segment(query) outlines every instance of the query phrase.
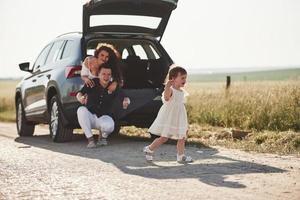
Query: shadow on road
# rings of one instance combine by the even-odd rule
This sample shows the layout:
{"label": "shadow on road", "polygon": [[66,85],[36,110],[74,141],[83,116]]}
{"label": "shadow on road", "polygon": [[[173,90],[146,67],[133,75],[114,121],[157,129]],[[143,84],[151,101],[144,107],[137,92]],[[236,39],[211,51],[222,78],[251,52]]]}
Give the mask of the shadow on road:
{"label": "shadow on road", "polygon": [[176,151],[176,146],[171,144],[163,145],[156,153],[156,161],[152,164],[145,161],[144,156],[141,149],[151,141],[143,140],[133,140],[127,137],[115,137],[111,139],[108,146],[94,149],[87,149],[84,135],[75,134],[72,142],[66,143],[53,143],[48,135],[42,135],[30,137],[17,137],[15,141],[25,145],[18,148],[29,148],[33,147],[46,149],[55,152],[83,157],[91,159],[97,159],[104,162],[111,163],[125,173],[155,179],[189,179],[187,178],[197,179],[202,182],[213,186],[235,188],[243,188],[247,187],[237,180],[232,181],[226,180],[226,176],[231,175],[258,173],[281,173],[286,171],[284,170],[269,166],[241,160],[233,159],[229,157],[218,155],[218,150],[211,148],[199,148],[192,146],[187,146],[186,152],[194,158],[195,162],[191,164],[185,165],[179,164],[175,162]]}

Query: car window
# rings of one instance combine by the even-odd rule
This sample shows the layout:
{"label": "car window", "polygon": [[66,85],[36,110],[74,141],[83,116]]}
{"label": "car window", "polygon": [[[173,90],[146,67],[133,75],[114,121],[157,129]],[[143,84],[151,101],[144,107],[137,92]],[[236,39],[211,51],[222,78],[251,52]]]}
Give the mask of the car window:
{"label": "car window", "polygon": [[74,49],[74,41],[68,40],[65,45],[64,48],[61,58],[62,59],[64,59],[70,57],[73,49]]}
{"label": "car window", "polygon": [[87,55],[89,56],[93,56],[95,51],[95,49],[87,49]]}
{"label": "car window", "polygon": [[147,16],[131,15],[91,15],[90,18],[90,27],[101,26],[113,25],[130,26],[145,27],[151,29],[157,29],[160,23],[162,18],[158,17]]}
{"label": "car window", "polygon": [[129,54],[127,49],[124,49],[122,52],[122,59],[126,59]]}
{"label": "car window", "polygon": [[147,55],[145,51],[141,45],[134,45],[132,46],[135,52],[136,56],[138,56],[142,59],[148,59]]}
{"label": "car window", "polygon": [[160,56],[157,51],[156,51],[152,45],[149,45],[151,50],[155,57],[155,59],[159,59],[160,57]]}
{"label": "car window", "polygon": [[64,41],[57,41],[59,42],[55,42],[51,49],[46,61],[47,64],[53,63],[55,62],[57,58],[61,48]]}
{"label": "car window", "polygon": [[111,44],[116,47],[116,49],[120,51],[119,53],[121,54],[121,58],[125,60],[129,56],[137,56],[141,59],[146,60],[156,60],[161,58],[162,56],[162,52],[156,47],[155,43],[152,43],[148,41],[142,40],[126,40],[126,41],[121,39],[111,40],[105,40],[93,39],[88,41],[86,51],[86,55],[94,55],[95,48],[96,48],[99,43],[106,43]]}
{"label": "car window", "polygon": [[52,45],[53,44],[50,44],[46,46],[39,55],[35,62],[34,66],[33,67],[34,71],[35,71],[45,64],[45,59],[46,61],[47,56]]}

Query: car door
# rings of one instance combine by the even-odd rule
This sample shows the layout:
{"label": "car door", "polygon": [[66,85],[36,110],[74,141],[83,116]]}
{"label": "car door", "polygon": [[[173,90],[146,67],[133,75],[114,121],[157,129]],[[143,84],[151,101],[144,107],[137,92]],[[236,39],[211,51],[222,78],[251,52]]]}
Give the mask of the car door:
{"label": "car door", "polygon": [[41,63],[35,63],[36,68],[35,69],[33,75],[34,73],[34,83],[28,92],[29,94],[27,95],[28,99],[27,103],[28,102],[30,102],[30,105],[26,108],[25,108],[27,112],[32,114],[36,116],[41,115],[41,117],[43,117],[47,110],[46,91],[47,85],[53,68],[56,60],[61,51],[64,42],[62,39],[61,41],[57,41],[53,43],[49,52],[45,58],[45,62],[43,58]]}
{"label": "car door", "polygon": [[38,77],[39,76],[41,71],[41,67],[45,64],[46,59],[53,44],[51,43],[46,46],[41,52],[37,58],[33,66],[33,73],[24,79],[23,88],[23,95],[22,93],[23,99],[24,109],[27,117],[29,118],[36,113],[40,103],[38,93],[39,87],[37,83]]}

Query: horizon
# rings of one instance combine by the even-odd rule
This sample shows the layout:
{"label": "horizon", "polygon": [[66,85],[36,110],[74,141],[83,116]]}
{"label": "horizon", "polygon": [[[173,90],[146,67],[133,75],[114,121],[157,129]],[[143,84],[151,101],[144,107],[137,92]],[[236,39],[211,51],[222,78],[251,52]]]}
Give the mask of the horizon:
{"label": "horizon", "polygon": [[[300,72],[300,66],[292,66],[288,68],[284,67],[274,67],[254,68],[250,68],[252,69],[244,68],[218,68],[206,69],[202,68],[200,69],[190,68],[186,68],[188,74],[193,75],[212,75],[229,74],[236,75],[234,74],[247,73],[251,73],[268,72],[272,73],[273,72],[280,71],[299,70]],[[23,78],[25,76],[6,77],[1,77],[0,75],[0,80],[18,80]],[[30,72],[26,72],[27,75]]]}

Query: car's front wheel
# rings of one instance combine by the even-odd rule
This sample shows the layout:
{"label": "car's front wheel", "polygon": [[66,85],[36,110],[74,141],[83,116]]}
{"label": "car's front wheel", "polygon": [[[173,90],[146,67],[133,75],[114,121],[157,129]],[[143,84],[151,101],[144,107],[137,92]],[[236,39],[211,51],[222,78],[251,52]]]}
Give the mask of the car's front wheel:
{"label": "car's front wheel", "polygon": [[35,125],[27,121],[25,115],[24,109],[22,103],[22,102],[20,97],[17,101],[16,106],[16,119],[17,131],[19,136],[32,136],[34,132],[35,126]]}
{"label": "car's front wheel", "polygon": [[52,97],[50,105],[50,123],[49,121],[50,136],[54,142],[67,142],[72,140],[73,130],[72,128],[66,126],[65,124],[65,120],[63,116],[62,109],[62,107],[59,101],[58,100],[57,96],[53,96],[55,97]]}

